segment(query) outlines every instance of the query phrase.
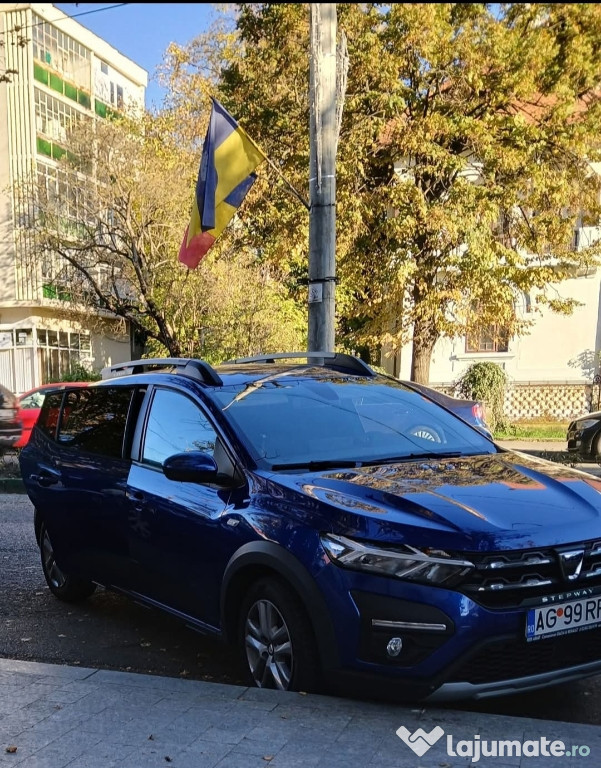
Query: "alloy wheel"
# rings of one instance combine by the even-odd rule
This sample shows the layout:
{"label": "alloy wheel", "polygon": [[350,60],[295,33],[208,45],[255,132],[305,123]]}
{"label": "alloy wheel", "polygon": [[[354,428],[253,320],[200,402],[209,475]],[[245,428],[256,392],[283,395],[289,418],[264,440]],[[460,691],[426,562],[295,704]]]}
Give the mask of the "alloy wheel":
{"label": "alloy wheel", "polygon": [[245,626],[245,641],[246,655],[250,671],[257,687],[288,690],[293,673],[293,652],[289,630],[281,613],[270,600],[261,599],[252,604],[248,613]]}
{"label": "alloy wheel", "polygon": [[54,551],[48,533],[44,529],[42,541],[42,557],[45,571],[51,584],[57,589],[63,587],[66,582],[66,577],[56,563]]}

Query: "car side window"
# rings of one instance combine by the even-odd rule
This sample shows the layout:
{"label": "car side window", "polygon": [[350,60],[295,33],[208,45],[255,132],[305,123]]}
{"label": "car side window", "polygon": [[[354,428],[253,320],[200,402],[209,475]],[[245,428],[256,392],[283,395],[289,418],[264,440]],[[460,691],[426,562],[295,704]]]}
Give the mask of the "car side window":
{"label": "car side window", "polygon": [[122,457],[126,422],[132,396],[132,389],[127,387],[104,387],[100,388],[84,388],[66,393],[58,431],[58,442],[97,454],[117,458]]}
{"label": "car side window", "polygon": [[166,389],[157,389],[154,394],[147,423],[142,454],[142,461],[155,465],[161,466],[165,459],[177,453],[192,451],[200,451],[213,455],[217,436],[213,428],[197,404],[184,394]]}
{"label": "car side window", "polygon": [[37,427],[48,437],[54,440],[56,435],[56,431],[61,404],[63,396],[63,391],[50,393],[46,396],[42,406],[41,412],[37,422]]}

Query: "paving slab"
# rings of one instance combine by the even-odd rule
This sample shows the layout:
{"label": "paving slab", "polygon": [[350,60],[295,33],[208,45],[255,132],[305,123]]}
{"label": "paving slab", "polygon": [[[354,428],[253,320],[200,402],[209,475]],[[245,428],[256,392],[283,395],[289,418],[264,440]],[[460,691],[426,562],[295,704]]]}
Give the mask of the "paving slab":
{"label": "paving slab", "polygon": [[[598,765],[601,760],[601,726],[568,723],[428,707],[406,706],[326,696],[266,690],[165,677],[0,659],[0,700],[5,706],[0,707],[0,767],[43,768],[267,768],[453,768],[472,764],[499,768]],[[561,740],[570,755],[539,754],[541,749]],[[480,750],[496,750],[497,755],[480,757]]]}

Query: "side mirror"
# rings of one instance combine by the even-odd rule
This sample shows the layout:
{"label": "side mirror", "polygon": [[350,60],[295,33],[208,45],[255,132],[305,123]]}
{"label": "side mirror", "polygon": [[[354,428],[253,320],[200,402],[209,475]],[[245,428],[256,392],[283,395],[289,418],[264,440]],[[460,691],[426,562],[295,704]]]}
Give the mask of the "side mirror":
{"label": "side mirror", "polygon": [[191,451],[173,455],[167,458],[163,463],[163,470],[166,477],[171,480],[185,482],[204,484],[217,482],[218,471],[216,462],[211,455],[198,451]]}

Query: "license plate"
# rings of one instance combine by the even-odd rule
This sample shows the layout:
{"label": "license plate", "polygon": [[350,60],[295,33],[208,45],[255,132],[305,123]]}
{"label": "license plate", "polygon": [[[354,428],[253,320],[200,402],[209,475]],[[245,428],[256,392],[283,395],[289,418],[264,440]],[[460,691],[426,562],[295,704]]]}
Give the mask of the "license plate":
{"label": "license plate", "polygon": [[526,626],[526,639],[530,640],[541,637],[549,637],[590,628],[601,623],[601,597],[583,599],[561,603],[555,605],[533,608],[528,611]]}

